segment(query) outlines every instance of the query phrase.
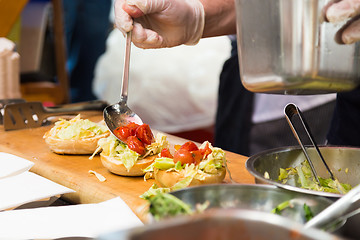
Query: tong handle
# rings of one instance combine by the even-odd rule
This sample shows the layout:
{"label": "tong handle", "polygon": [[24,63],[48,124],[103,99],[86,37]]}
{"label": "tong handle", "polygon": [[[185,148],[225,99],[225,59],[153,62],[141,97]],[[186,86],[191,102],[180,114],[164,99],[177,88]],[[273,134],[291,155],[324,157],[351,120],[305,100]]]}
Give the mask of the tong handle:
{"label": "tong handle", "polygon": [[323,157],[314,139],[304,118],[303,118],[302,114],[300,110],[295,104],[291,103],[290,103],[288,104],[287,104],[284,110],[285,115],[294,135],[298,141],[302,149],[314,175],[316,180],[320,183],[315,169],[311,160],[307,153],[307,152],[292,122],[292,118],[294,115],[298,115],[299,119],[305,130],[311,142],[319,156],[326,168],[329,173],[332,180],[335,180],[334,176]]}
{"label": "tong handle", "polygon": [[305,224],[305,228],[309,228],[313,227],[318,228],[323,228],[331,223],[335,223],[339,221],[343,221],[352,216],[359,213],[359,208],[353,210],[353,207],[356,202],[360,200],[360,184],[351,190],[346,194],[321,212]]}

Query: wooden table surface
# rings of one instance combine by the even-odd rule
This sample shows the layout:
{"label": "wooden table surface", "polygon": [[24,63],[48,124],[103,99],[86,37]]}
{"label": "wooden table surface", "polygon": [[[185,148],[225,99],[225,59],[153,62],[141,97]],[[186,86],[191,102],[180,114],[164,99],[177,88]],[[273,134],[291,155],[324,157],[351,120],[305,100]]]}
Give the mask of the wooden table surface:
{"label": "wooden table surface", "polygon": [[[8,131],[4,131],[3,126],[0,126],[0,151],[10,153],[22,157],[35,163],[31,170],[33,172],[76,191],[75,193],[66,194],[62,196],[63,199],[75,204],[86,203],[98,203],[119,196],[123,199],[134,212],[142,221],[146,221],[145,215],[146,209],[146,201],[139,198],[141,194],[148,190],[153,183],[153,180],[144,181],[143,177],[124,177],[113,174],[103,167],[98,156],[90,160],[88,155],[59,155],[50,151],[43,138],[44,133],[54,125],[50,125],[37,128]],[[237,183],[248,184],[254,184],[254,179],[246,169],[245,164],[247,157],[236,154],[230,152],[226,152],[227,163],[233,180]],[[89,112],[82,116],[94,121],[100,121],[101,117],[98,112]],[[181,144],[187,140],[180,138],[168,134],[168,141],[172,144]],[[106,181],[100,182],[94,175],[89,173],[89,169],[95,171],[106,177]],[[223,183],[227,184],[231,183],[228,173]]]}

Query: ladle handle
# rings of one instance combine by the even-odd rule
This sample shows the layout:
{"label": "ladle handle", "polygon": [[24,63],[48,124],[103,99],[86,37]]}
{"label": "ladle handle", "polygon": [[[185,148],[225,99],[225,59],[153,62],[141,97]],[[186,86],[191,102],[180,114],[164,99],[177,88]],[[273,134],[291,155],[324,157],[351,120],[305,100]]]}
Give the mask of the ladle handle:
{"label": "ladle handle", "polygon": [[126,35],[125,53],[124,58],[124,66],[122,80],[121,91],[120,102],[122,102],[126,103],[128,95],[128,89],[129,71],[130,60],[131,44],[131,39],[132,33],[130,30]]}

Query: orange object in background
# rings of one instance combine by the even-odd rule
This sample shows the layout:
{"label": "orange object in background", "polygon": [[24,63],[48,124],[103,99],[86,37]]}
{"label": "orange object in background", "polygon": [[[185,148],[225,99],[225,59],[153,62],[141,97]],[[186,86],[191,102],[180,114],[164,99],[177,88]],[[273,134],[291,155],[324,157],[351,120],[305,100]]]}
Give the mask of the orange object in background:
{"label": "orange object in background", "polygon": [[0,37],[6,37],[10,32],[14,24],[15,24],[19,17],[28,0],[0,0]]}

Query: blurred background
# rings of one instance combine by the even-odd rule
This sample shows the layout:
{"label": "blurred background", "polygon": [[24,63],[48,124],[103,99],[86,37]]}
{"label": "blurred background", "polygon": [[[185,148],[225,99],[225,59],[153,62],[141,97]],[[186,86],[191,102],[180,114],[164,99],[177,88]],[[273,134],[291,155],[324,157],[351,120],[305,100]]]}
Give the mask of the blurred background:
{"label": "blurred background", "polygon": [[[113,0],[23,0],[15,1],[9,0],[0,2],[1,34],[15,43],[15,49],[20,55],[20,85],[21,97],[29,101],[41,101],[46,106],[99,99],[112,103],[119,102],[125,44],[123,35],[118,30],[113,28]],[[182,46],[166,49],[153,49],[145,50],[132,46],[130,69],[129,95],[128,104],[148,124],[155,129],[200,142],[207,140],[213,141],[213,129],[217,104],[219,77],[223,64],[230,54],[230,41],[226,36],[204,39],[196,46]]]}

